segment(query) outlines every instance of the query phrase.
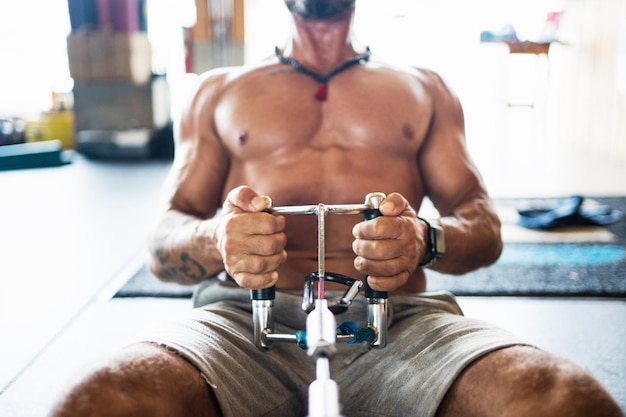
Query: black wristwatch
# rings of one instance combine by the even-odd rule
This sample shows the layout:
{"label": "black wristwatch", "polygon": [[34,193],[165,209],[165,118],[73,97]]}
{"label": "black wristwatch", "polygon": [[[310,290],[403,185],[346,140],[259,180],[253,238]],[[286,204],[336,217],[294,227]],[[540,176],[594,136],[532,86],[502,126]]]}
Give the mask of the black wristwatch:
{"label": "black wristwatch", "polygon": [[445,254],[445,237],[443,228],[433,222],[418,216],[418,219],[426,223],[428,227],[427,242],[430,256],[426,260],[419,263],[418,266],[427,268],[432,266]]}

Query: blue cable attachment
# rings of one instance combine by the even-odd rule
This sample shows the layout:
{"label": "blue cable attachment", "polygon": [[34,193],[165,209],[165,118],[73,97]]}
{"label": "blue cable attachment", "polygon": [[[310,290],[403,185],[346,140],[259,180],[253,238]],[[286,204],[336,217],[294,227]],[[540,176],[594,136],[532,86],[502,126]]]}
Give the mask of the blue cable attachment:
{"label": "blue cable attachment", "polygon": [[299,330],[295,332],[296,338],[297,345],[302,349],[305,350],[308,348],[307,343],[306,332],[303,330]]}
{"label": "blue cable attachment", "polygon": [[[346,343],[351,344],[355,344],[363,342],[371,342],[375,340],[375,332],[370,328],[359,328],[355,322],[347,321],[340,324],[337,328],[337,334],[344,336],[353,336],[353,339]],[[296,342],[299,347],[304,350],[308,349],[306,331],[302,330],[298,330],[295,334],[296,338]]]}
{"label": "blue cable attachment", "polygon": [[346,321],[342,323],[337,327],[338,333],[340,335],[352,335],[358,332],[358,327],[355,322],[350,321]]}
{"label": "blue cable attachment", "polygon": [[369,328],[358,328],[355,322],[347,321],[340,324],[337,328],[338,334],[343,335],[352,335],[354,339],[346,343],[350,344],[354,344],[364,342],[371,342],[375,340],[375,334],[373,330]]}

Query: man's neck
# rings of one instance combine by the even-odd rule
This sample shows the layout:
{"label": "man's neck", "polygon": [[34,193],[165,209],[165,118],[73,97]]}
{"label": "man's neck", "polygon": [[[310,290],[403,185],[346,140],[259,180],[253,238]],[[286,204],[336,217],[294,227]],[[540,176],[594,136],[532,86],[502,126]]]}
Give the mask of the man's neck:
{"label": "man's neck", "polygon": [[351,57],[364,52],[365,48],[356,44],[352,34],[352,23],[353,13],[347,13],[336,18],[325,20],[311,20],[294,17],[292,28],[292,35],[283,52],[284,55],[292,57],[311,69],[323,73],[341,64]]}

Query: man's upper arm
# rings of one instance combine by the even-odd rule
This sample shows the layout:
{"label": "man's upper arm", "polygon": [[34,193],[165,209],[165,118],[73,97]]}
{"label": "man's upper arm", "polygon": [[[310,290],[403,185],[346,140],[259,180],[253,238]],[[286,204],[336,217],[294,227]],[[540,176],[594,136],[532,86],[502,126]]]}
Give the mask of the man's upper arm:
{"label": "man's upper arm", "polygon": [[479,173],[472,161],[468,153],[465,142],[464,116],[459,100],[440,77],[433,73],[427,73],[429,81],[428,88],[432,97],[433,109],[430,129],[419,155],[419,164],[425,188],[425,192],[442,215],[449,215],[465,202],[476,197],[486,198],[486,192]]}
{"label": "man's upper arm", "polygon": [[212,216],[220,205],[224,183],[229,163],[228,155],[216,132],[214,120],[214,114],[219,94],[224,82],[225,74],[208,74],[205,78],[201,79],[191,99],[182,112],[175,134],[176,151],[173,165],[168,182],[168,195],[170,208],[178,210],[204,218]]}

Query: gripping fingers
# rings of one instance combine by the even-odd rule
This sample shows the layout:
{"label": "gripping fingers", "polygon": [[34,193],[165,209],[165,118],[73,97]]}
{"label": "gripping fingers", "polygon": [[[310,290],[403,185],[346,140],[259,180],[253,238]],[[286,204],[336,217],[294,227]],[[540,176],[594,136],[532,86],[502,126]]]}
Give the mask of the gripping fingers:
{"label": "gripping fingers", "polygon": [[287,257],[287,251],[283,250],[276,254],[268,256],[251,255],[241,256],[234,264],[227,268],[227,272],[242,288],[251,289],[265,288],[274,285],[278,279],[278,275],[277,270],[280,265],[284,263]]}
{"label": "gripping fingers", "polygon": [[357,256],[354,261],[355,268],[368,276],[368,283],[374,289],[378,291],[392,291],[400,287],[406,283],[410,275],[406,263],[405,257],[398,257],[390,259],[383,259],[379,260],[367,259],[361,256]]}
{"label": "gripping fingers", "polygon": [[278,279],[278,272],[276,271],[260,274],[255,274],[247,272],[241,272],[232,274],[233,279],[235,280],[240,287],[247,289],[256,289],[267,288],[275,285]]}
{"label": "gripping fingers", "polygon": [[225,210],[231,206],[239,208],[241,210],[248,212],[259,212],[266,209],[269,202],[266,198],[258,194],[252,189],[246,186],[240,186],[230,191],[226,198],[224,205]]}
{"label": "gripping fingers", "polygon": [[361,256],[357,256],[354,261],[354,265],[356,269],[365,274],[381,277],[391,277],[405,273],[409,274],[409,270],[403,257],[399,257],[390,259],[384,259],[378,260],[368,259]]}
{"label": "gripping fingers", "polygon": [[368,283],[373,290],[380,291],[393,291],[403,286],[407,281],[409,276],[407,272],[403,272],[397,275],[389,277],[378,277],[370,275],[368,277]]}

